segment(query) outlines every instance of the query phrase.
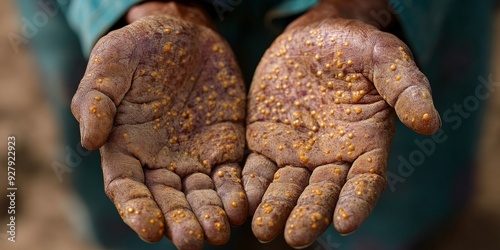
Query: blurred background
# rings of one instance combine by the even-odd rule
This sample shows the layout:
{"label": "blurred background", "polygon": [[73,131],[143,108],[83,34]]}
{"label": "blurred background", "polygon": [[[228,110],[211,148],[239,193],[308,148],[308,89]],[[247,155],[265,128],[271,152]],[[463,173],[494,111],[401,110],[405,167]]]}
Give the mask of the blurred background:
{"label": "blurred background", "polygon": [[[94,166],[80,165],[81,158],[98,156],[95,152],[91,155],[65,140],[65,129],[61,117],[57,115],[58,109],[50,99],[52,94],[47,92],[41,76],[41,68],[51,65],[39,65],[33,53],[34,47],[22,45],[16,52],[7,36],[19,30],[22,21],[12,0],[0,1],[0,139],[0,170],[0,249],[105,249],[90,232],[89,213],[80,196],[74,189],[74,182],[91,187],[94,182],[99,188],[103,179],[98,178],[81,180],[85,171],[100,171],[98,165]],[[426,241],[419,246],[423,249],[500,249],[500,91],[495,91],[486,101],[476,154],[477,163],[473,171],[473,180],[471,198],[445,226],[427,237]],[[8,200],[6,199],[7,151],[7,136],[16,135],[16,184],[18,188],[16,200],[16,243],[7,241],[6,229]],[[495,80],[500,81],[500,12],[497,11],[494,23],[493,51],[491,71]],[[75,65],[75,72],[82,72],[84,65]],[[106,201],[102,206],[111,207],[111,203]],[[335,247],[339,249],[345,249],[340,245]],[[71,125],[78,129],[76,122]],[[58,100],[63,103],[69,100]],[[63,96],[69,94],[59,93]],[[453,157],[449,155],[441,157]],[[125,226],[121,230],[127,230]]]}

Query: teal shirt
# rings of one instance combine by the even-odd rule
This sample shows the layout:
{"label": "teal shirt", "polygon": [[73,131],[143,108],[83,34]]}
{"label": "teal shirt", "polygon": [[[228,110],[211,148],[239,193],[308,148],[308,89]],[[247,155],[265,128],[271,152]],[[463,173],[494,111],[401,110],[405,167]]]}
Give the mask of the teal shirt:
{"label": "teal shirt", "polygon": [[111,28],[127,11],[130,7],[142,1],[143,0],[67,0],[58,2],[64,2],[69,1],[69,4],[61,4],[62,10],[64,11],[70,26],[78,35],[82,46],[84,55],[89,55],[92,48],[99,38],[106,34]]}

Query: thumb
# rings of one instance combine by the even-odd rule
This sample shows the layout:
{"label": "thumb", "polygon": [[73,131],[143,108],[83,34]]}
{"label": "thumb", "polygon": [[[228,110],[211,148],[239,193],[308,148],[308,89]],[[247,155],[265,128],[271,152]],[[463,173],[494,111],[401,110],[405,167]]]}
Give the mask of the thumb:
{"label": "thumb", "polygon": [[81,81],[77,91],[72,99],[71,108],[73,114],[80,124],[81,141],[82,146],[90,150],[94,150],[99,148],[105,143],[112,128],[117,108],[123,98],[130,88],[134,71],[137,65],[132,56],[134,46],[133,39],[126,39],[130,37],[130,33],[126,32],[122,29],[111,33],[102,38],[95,46],[90,56],[85,75]]}
{"label": "thumb", "polygon": [[95,90],[92,90],[85,93],[77,93],[73,98],[71,106],[72,112],[79,122],[80,126],[81,142],[83,147],[90,150],[94,150],[100,148],[105,143],[112,128],[115,114],[116,112],[116,107],[109,97],[103,93]]}
{"label": "thumb", "polygon": [[428,135],[434,133],[441,125],[440,117],[433,103],[429,82],[425,75],[419,70],[415,63],[409,48],[402,41],[390,34],[381,32],[374,36],[375,44],[373,54],[373,82],[377,90],[390,106],[394,107],[399,118],[405,125],[418,133]]}

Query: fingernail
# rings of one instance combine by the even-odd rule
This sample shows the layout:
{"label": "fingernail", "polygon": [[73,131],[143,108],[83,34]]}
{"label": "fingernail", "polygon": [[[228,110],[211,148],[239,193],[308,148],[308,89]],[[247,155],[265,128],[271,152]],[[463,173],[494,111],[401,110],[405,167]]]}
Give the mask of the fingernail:
{"label": "fingernail", "polygon": [[85,145],[84,141],[85,143],[86,133],[85,125],[82,119],[81,121],[80,119],[79,124],[80,131],[81,137],[81,142],[82,146],[86,147],[85,146]]}

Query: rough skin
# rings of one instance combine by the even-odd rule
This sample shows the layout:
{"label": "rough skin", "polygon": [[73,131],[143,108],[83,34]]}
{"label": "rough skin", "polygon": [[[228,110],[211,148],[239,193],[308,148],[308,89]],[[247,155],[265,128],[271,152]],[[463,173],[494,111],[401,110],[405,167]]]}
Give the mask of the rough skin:
{"label": "rough skin", "polygon": [[422,134],[431,134],[441,126],[440,118],[433,105],[429,83],[426,77],[419,71],[407,46],[393,35],[378,30],[374,27],[358,21],[338,18],[329,18],[288,28],[267,50],[256,70],[248,97],[248,108],[246,137],[248,146],[252,153],[247,159],[243,172],[243,181],[248,197],[250,214],[254,213],[252,229],[257,238],[265,243],[284,231],[287,243],[298,248],[307,246],[323,233],[332,222],[339,233],[346,234],[353,232],[369,216],[386,184],[386,167],[390,144],[394,134],[394,110],[405,125]]}
{"label": "rough skin", "polygon": [[[351,18],[384,5],[385,1],[350,1],[324,0],[304,17],[295,21],[267,50],[256,70],[247,101],[241,74],[229,46],[220,36],[201,21],[193,22],[167,15],[147,16],[105,36],[99,41],[92,52],[86,73],[72,102],[72,110],[80,125],[82,145],[89,149],[100,149],[106,193],[116,206],[124,221],[146,241],[159,241],[164,234],[180,249],[202,249],[205,240],[211,244],[224,244],[229,240],[230,226],[242,224],[248,215],[253,215],[252,230],[259,241],[268,242],[284,231],[287,244],[297,248],[308,246],[333,223],[339,234],[350,234],[369,216],[386,184],[386,167],[390,144],[394,134],[394,113],[405,124],[418,133],[431,134],[439,128],[441,122],[433,103],[428,79],[418,70],[408,47],[394,36],[360,21],[339,18],[340,13]],[[242,173],[238,164],[242,158],[246,140],[250,153]],[[178,13],[195,20],[198,15],[180,8]],[[248,112],[245,131],[245,104]]]}
{"label": "rough skin", "polygon": [[238,164],[242,159],[244,147],[245,90],[240,71],[228,44],[213,30],[166,15],[145,17],[103,37],[93,49],[85,75],[72,102],[72,112],[80,123],[82,145],[89,149],[100,149],[106,193],[117,208],[124,221],[143,239],[150,242],[159,241],[165,234],[180,249],[201,249],[205,240],[212,244],[225,244],[229,238],[230,225],[241,225],[247,217],[247,199],[240,179],[241,169]]}

